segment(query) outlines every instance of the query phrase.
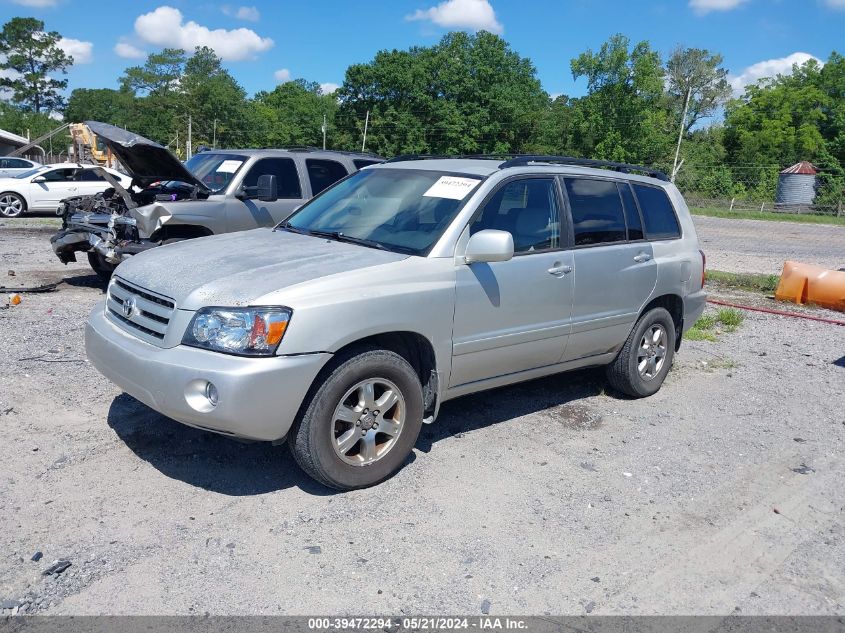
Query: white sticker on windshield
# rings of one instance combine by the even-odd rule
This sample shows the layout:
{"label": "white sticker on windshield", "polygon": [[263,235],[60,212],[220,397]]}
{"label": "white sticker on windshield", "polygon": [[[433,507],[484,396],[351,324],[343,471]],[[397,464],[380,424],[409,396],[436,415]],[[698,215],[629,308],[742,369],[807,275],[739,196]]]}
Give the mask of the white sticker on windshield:
{"label": "white sticker on windshield", "polygon": [[481,180],[468,178],[449,176],[442,176],[422,195],[425,197],[434,197],[461,200],[465,198],[468,194]]}
{"label": "white sticker on windshield", "polygon": [[241,165],[243,161],[237,160],[224,160],[216,170],[218,172],[228,173],[232,173],[236,172]]}

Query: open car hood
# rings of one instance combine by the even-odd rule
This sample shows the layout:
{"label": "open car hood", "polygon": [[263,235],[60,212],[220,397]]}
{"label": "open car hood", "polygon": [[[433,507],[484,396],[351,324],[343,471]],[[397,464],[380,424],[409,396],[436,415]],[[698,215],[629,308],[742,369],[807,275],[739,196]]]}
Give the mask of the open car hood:
{"label": "open car hood", "polygon": [[202,191],[208,191],[207,186],[190,173],[185,167],[168,149],[146,138],[112,125],[95,121],[86,121],[85,124],[104,142],[125,168],[136,184],[141,187],[146,187],[155,182],[162,181],[178,181],[198,186]]}

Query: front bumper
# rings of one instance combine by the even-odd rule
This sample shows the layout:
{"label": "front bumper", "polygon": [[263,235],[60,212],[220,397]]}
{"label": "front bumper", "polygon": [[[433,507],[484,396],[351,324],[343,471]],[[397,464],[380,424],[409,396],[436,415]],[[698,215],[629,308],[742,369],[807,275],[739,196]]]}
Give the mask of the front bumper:
{"label": "front bumper", "polygon": [[[307,392],[318,373],[332,355],[321,353],[263,358],[238,357],[184,346],[160,348],[145,342],[125,332],[110,321],[105,313],[103,303],[99,303],[90,314],[85,333],[85,346],[89,360],[104,375],[126,392],[163,415],[190,426],[247,439],[272,441],[284,438],[291,426]],[[212,407],[201,395],[206,382],[214,383],[219,395],[218,405]]]}

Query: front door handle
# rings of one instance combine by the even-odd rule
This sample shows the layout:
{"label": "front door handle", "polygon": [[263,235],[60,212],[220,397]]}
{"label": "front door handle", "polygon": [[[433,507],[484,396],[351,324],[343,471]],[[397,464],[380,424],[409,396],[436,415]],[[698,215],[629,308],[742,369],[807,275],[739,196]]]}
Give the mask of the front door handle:
{"label": "front door handle", "polygon": [[554,276],[562,276],[567,274],[572,271],[572,266],[568,265],[562,265],[556,262],[552,267],[548,269],[548,273]]}
{"label": "front door handle", "polygon": [[635,262],[640,263],[649,261],[651,259],[651,255],[647,253],[643,252],[641,252],[633,258]]}

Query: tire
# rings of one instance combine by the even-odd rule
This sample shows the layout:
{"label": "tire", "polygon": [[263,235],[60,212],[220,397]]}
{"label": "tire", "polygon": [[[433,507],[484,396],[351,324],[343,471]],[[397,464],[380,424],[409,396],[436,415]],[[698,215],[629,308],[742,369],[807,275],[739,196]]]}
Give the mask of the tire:
{"label": "tire", "polygon": [[87,254],[89,263],[91,267],[101,280],[105,282],[109,281],[116,267],[116,265],[109,262],[99,253],[95,252],[88,252]]}
{"label": "tire", "polygon": [[[416,372],[406,360],[394,352],[373,348],[358,348],[335,358],[317,377],[288,436],[288,444],[294,459],[307,474],[324,485],[339,490],[349,490],[371,486],[385,480],[401,468],[416,442],[422,425],[423,411],[422,387]],[[369,395],[363,384],[374,383],[373,391]],[[395,401],[387,394],[388,389],[398,395]],[[374,409],[380,404],[386,408],[382,410]]]}
{"label": "tire", "polygon": [[17,193],[11,192],[0,193],[0,216],[11,218],[21,216],[27,209],[27,205],[25,199]]}
{"label": "tire", "polygon": [[608,381],[614,389],[635,398],[647,397],[657,392],[663,383],[671,367],[674,355],[676,336],[674,320],[666,309],[659,307],[651,310],[640,317],[615,360],[607,368],[606,372]]}

